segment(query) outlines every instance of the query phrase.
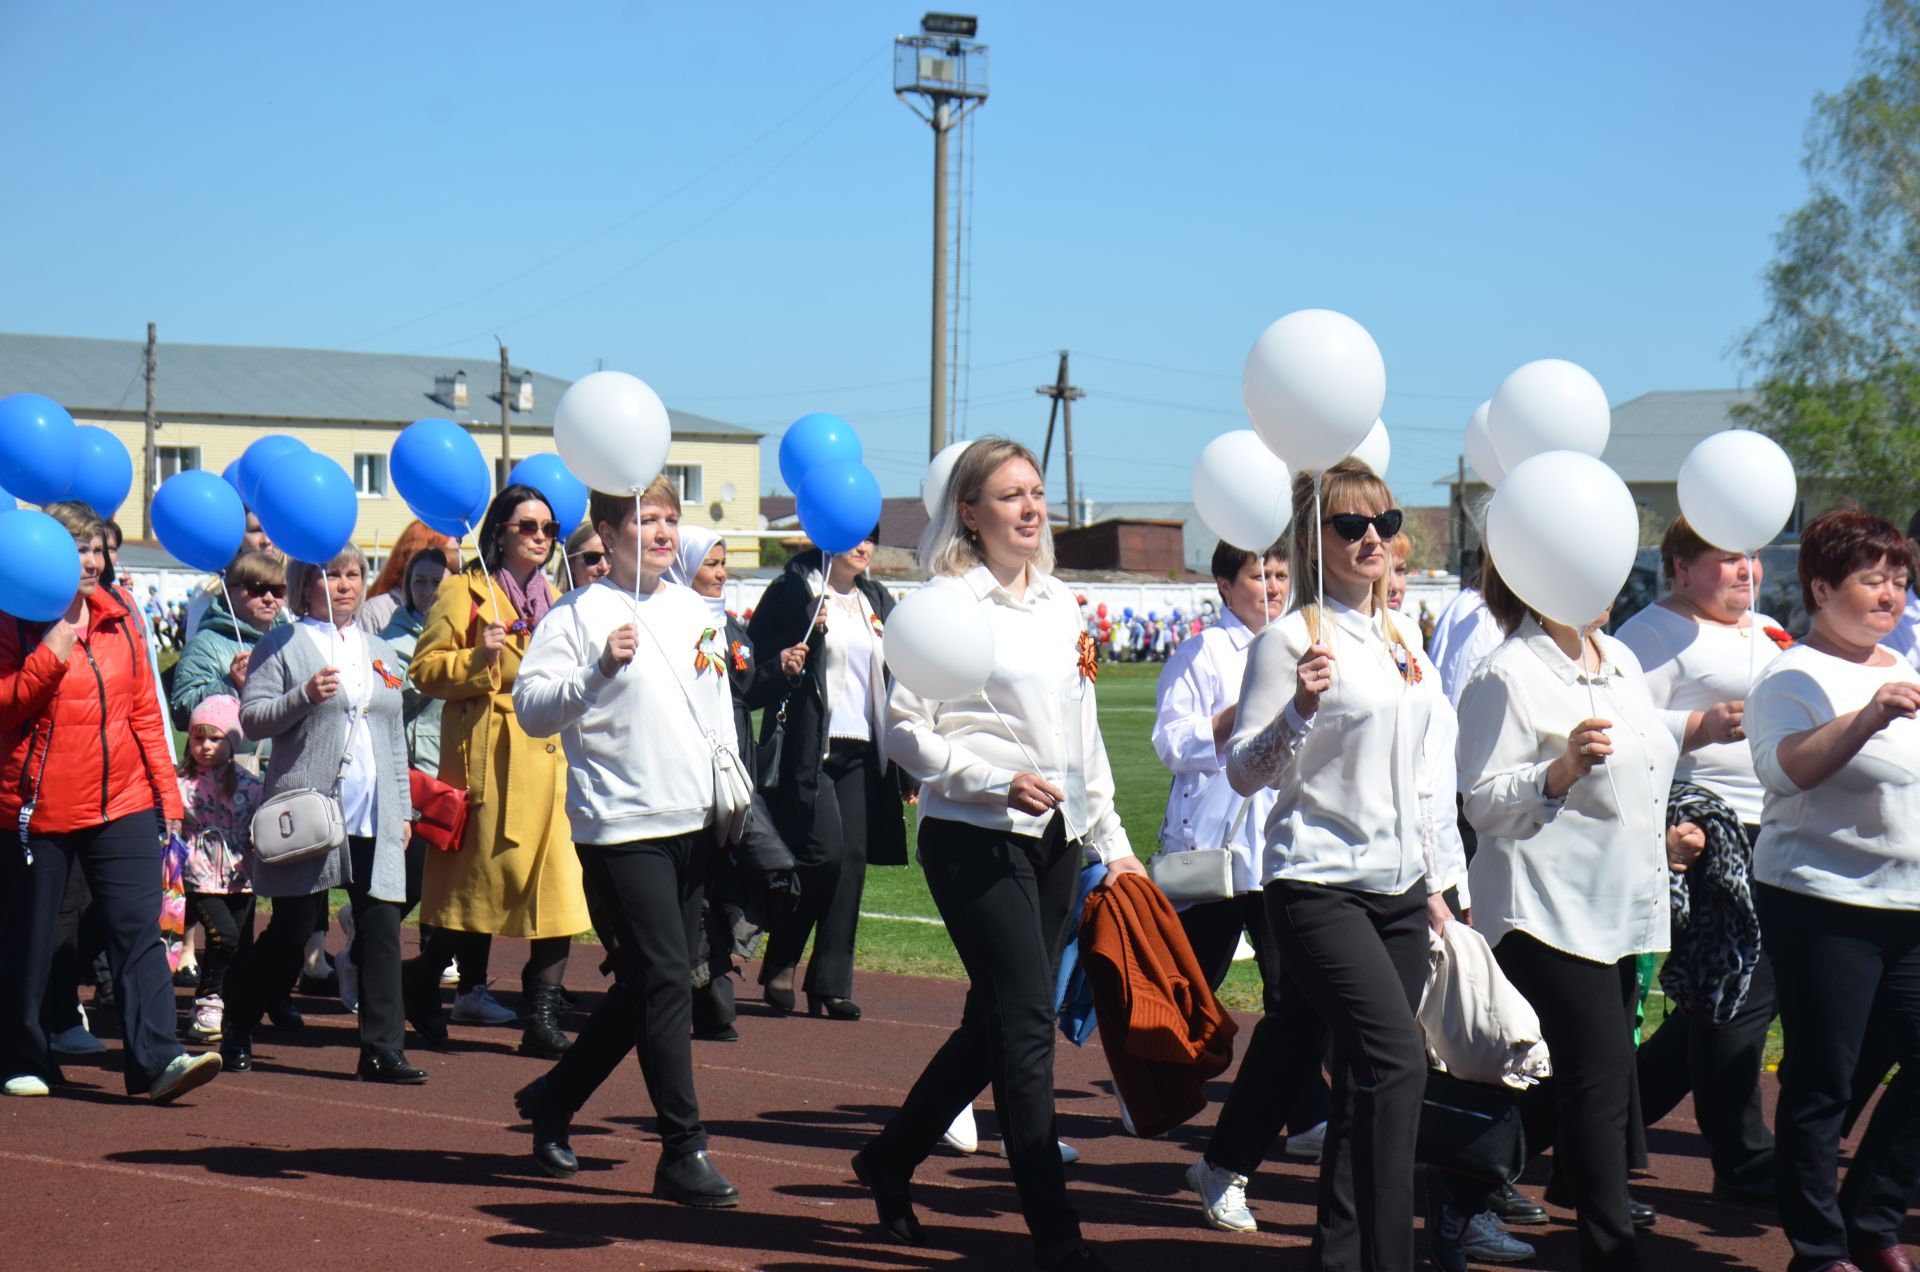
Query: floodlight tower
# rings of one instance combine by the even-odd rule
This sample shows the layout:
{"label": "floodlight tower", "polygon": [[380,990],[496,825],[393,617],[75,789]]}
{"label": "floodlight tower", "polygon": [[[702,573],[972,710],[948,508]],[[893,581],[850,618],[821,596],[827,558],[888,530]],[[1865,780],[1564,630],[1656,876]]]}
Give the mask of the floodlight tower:
{"label": "floodlight tower", "polygon": [[947,445],[946,412],[948,132],[987,98],[987,46],[973,41],[979,22],[974,16],[929,12],[923,16],[920,35],[896,37],[893,84],[898,97],[932,126],[934,134],[933,263],[930,458]]}

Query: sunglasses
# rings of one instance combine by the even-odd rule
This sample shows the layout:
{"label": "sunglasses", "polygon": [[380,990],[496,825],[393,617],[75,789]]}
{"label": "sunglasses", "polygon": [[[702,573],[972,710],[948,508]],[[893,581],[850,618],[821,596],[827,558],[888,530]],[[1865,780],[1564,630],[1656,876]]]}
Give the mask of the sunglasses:
{"label": "sunglasses", "polygon": [[575,558],[581,561],[584,566],[593,567],[600,565],[605,559],[607,554],[603,551],[585,551],[575,554]]}
{"label": "sunglasses", "polygon": [[1370,525],[1375,530],[1382,541],[1390,540],[1398,534],[1403,523],[1403,512],[1398,509],[1390,509],[1374,517],[1351,513],[1330,515],[1327,519],[1328,524],[1344,539],[1350,542],[1358,542],[1364,538]]}
{"label": "sunglasses", "polygon": [[246,595],[252,598],[258,598],[270,595],[278,599],[284,599],[288,590],[284,584],[256,583],[248,583],[244,588]]}
{"label": "sunglasses", "polygon": [[558,538],[561,528],[558,522],[553,520],[541,521],[531,518],[523,518],[515,522],[505,523],[510,527],[518,530],[521,534],[531,537],[537,534],[542,535],[550,540]]}

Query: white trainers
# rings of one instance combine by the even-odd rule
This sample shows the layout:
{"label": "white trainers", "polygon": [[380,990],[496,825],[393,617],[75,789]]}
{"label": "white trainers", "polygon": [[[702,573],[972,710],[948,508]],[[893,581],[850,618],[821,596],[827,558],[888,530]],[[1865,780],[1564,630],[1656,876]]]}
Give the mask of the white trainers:
{"label": "white trainers", "polygon": [[1080,1161],[1080,1154],[1073,1146],[1062,1140],[1057,1142],[1058,1149],[1063,1164],[1071,1165]]}
{"label": "white trainers", "polygon": [[1298,1135],[1289,1135],[1286,1140],[1284,1151],[1287,1157],[1300,1160],[1318,1161],[1323,1154],[1327,1127],[1324,1121]]}
{"label": "white trainers", "polygon": [[439,982],[442,988],[457,988],[459,981],[459,971],[457,963],[450,962],[442,971]]}
{"label": "white trainers", "polygon": [[50,1095],[50,1089],[47,1083],[38,1076],[27,1074],[10,1077],[4,1083],[4,1095],[15,1097],[43,1097]]}
{"label": "white trainers", "polygon": [[969,1103],[954,1120],[942,1138],[947,1145],[960,1153],[969,1154],[975,1153],[979,1146],[973,1106]]}
{"label": "white trainers", "polygon": [[146,1093],[155,1104],[168,1102],[209,1082],[222,1071],[221,1055],[217,1051],[193,1055],[180,1055],[168,1064]]}
{"label": "white trainers", "polygon": [[224,1006],[222,997],[216,995],[195,999],[189,1026],[189,1033],[194,1040],[205,1043],[214,1043],[222,1041]]}
{"label": "white trainers", "polygon": [[359,1004],[357,968],[351,957],[350,945],[341,949],[335,960],[335,969],[339,984],[339,998],[348,1011],[357,1014]]}
{"label": "white trainers", "polygon": [[496,1026],[510,1024],[517,1020],[516,1014],[494,999],[485,985],[477,985],[457,995],[451,1008],[450,1019],[455,1023]]}
{"label": "white trainers", "polygon": [[1188,1184],[1201,1198],[1206,1219],[1209,1225],[1217,1230],[1240,1233],[1257,1232],[1257,1225],[1246,1202],[1245,1191],[1247,1177],[1213,1165],[1203,1157],[1187,1169],[1186,1178]]}

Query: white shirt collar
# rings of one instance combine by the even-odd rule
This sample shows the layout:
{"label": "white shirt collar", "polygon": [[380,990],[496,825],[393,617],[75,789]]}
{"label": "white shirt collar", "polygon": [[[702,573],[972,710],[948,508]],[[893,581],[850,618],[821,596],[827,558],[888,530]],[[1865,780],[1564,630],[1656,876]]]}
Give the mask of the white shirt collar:
{"label": "white shirt collar", "polygon": [[1010,591],[998,582],[990,568],[983,562],[970,569],[961,577],[978,599],[995,598],[1008,605],[1031,605],[1048,595],[1053,585],[1053,579],[1030,563],[1027,568],[1027,587],[1024,599],[1016,599]]}
{"label": "white shirt collar", "polygon": [[1589,679],[1597,683],[1604,683],[1619,671],[1602,642],[1598,642],[1601,653],[1601,665],[1597,674],[1583,672],[1580,665],[1566,655],[1557,643],[1530,614],[1515,634],[1563,683],[1570,685]]}
{"label": "white shirt collar", "polygon": [[1225,632],[1234,650],[1243,650],[1250,645],[1256,634],[1230,608],[1226,608],[1216,626]]}
{"label": "white shirt collar", "polygon": [[1332,598],[1328,598],[1326,608],[1333,616],[1337,624],[1351,635],[1362,640],[1382,641],[1384,637],[1382,631],[1382,620],[1379,613],[1369,616]]}

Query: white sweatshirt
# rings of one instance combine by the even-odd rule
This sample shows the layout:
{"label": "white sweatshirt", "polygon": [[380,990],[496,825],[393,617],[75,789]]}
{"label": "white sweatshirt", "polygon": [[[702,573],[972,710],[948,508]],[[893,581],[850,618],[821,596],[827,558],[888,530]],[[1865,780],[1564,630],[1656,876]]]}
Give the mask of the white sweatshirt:
{"label": "white sweatshirt", "polygon": [[[704,600],[686,587],[666,582],[640,601],[605,578],[566,595],[537,626],[512,690],[515,712],[530,737],[560,735],[568,763],[567,810],[577,844],[613,845],[689,833],[713,822],[712,744],[737,752],[724,629],[717,626]],[[598,663],[610,633],[636,620],[641,628],[635,659],[612,677],[602,676]]]}

